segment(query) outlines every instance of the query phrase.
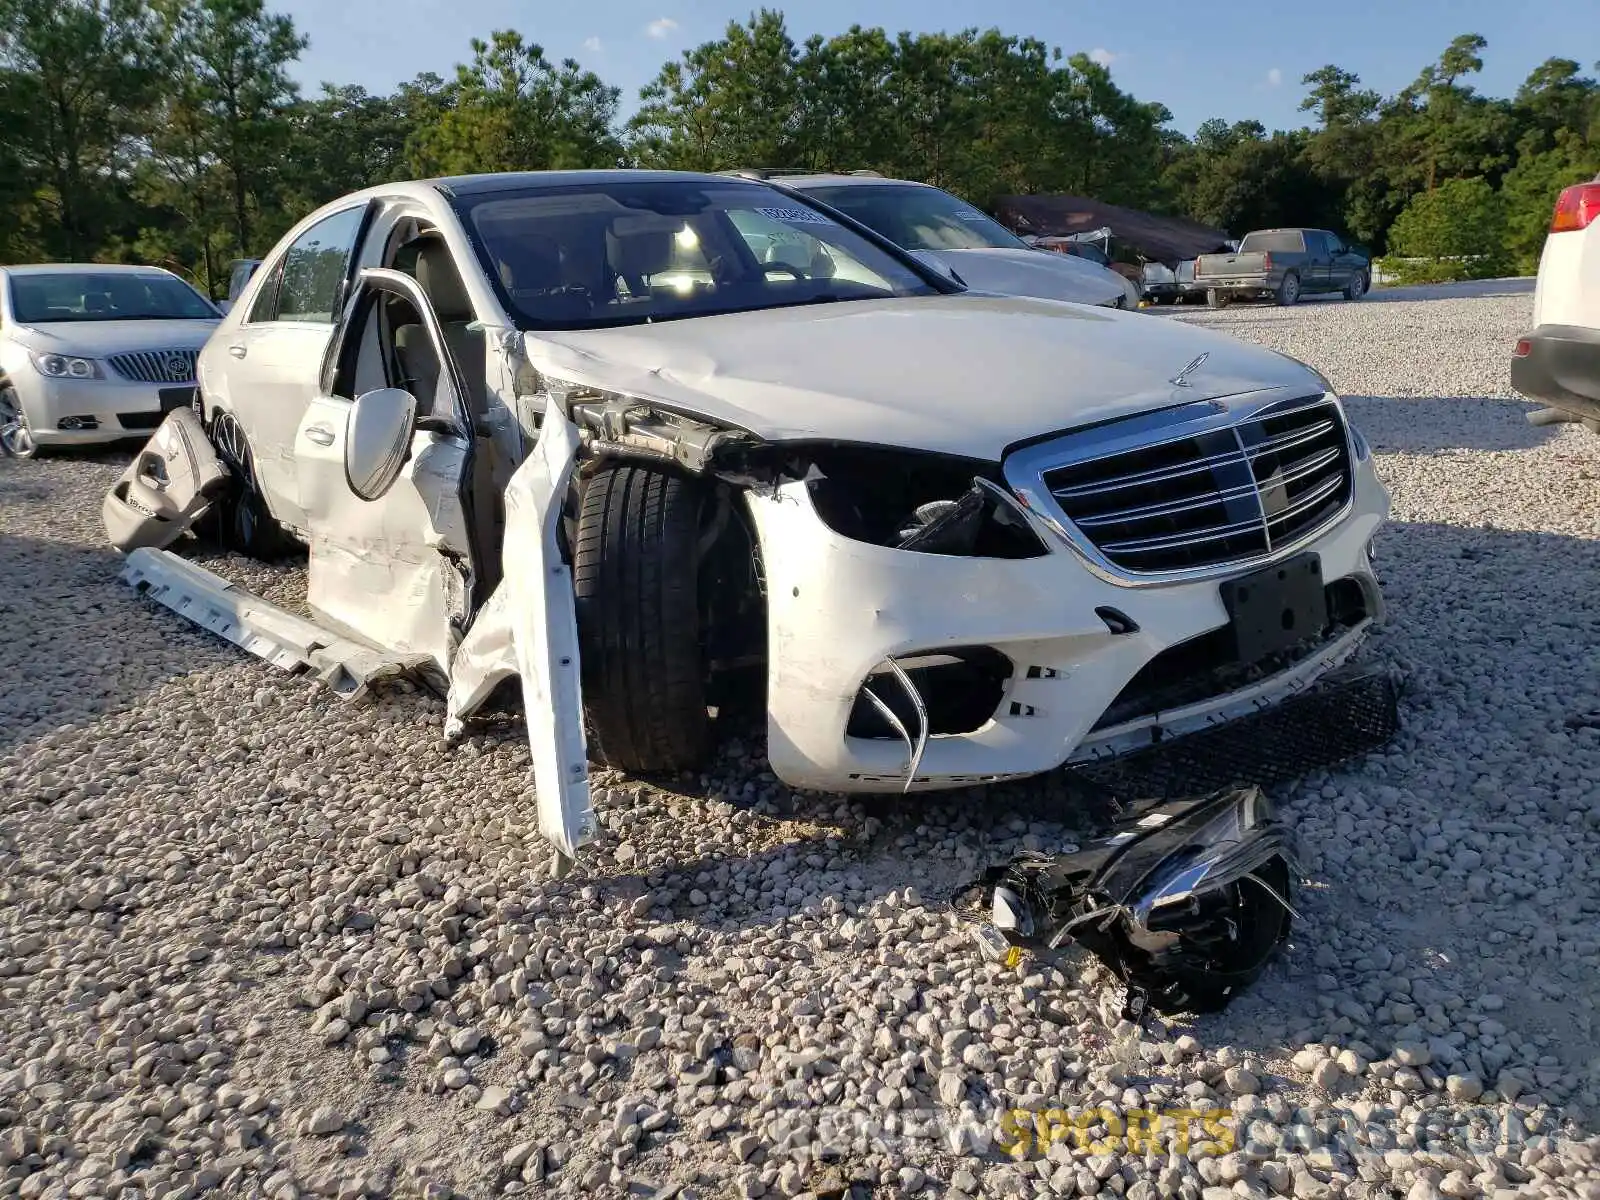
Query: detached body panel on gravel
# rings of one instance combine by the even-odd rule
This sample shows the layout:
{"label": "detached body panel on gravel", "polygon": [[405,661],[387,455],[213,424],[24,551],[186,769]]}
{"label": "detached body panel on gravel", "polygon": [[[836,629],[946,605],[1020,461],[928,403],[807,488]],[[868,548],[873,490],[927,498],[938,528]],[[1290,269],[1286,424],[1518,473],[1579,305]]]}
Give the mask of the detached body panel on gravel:
{"label": "detached body panel on gravel", "polygon": [[[763,682],[772,770],[790,785],[859,792],[939,789],[1047,771],[1075,758],[1111,755],[1277,704],[1346,659],[1383,610],[1369,546],[1389,507],[1367,449],[1324,380],[1298,362],[1203,330],[1080,305],[969,293],[882,238],[758,181],[640,171],[462,178],[373,189],[313,214],[267,257],[200,358],[201,405],[240,495],[310,547],[308,604],[344,657],[366,672],[407,665],[448,697],[451,736],[516,677],[522,686],[543,833],[568,855],[593,836],[586,757],[636,771],[692,769],[708,741],[709,709],[731,706],[741,678]],[[283,620],[230,598],[213,626]],[[311,644],[278,658],[340,677]],[[139,571],[154,577],[161,553],[139,551]],[[212,586],[173,567],[198,595]]]}

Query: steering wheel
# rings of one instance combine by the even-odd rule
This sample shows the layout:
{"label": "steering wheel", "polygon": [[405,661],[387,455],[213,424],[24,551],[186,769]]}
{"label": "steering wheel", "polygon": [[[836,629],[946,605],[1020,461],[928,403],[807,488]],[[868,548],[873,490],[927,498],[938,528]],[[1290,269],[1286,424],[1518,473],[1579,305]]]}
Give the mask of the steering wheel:
{"label": "steering wheel", "polygon": [[775,261],[762,264],[764,275],[776,271],[785,271],[797,280],[804,281],[809,277],[803,272],[790,264],[779,261]]}

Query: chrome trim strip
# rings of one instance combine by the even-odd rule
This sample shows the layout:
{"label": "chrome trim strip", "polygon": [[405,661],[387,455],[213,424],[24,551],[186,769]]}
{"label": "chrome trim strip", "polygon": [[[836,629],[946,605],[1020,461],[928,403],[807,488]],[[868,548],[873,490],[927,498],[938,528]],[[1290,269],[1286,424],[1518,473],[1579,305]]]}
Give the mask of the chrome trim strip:
{"label": "chrome trim strip", "polygon": [[[1185,476],[1208,471],[1218,466],[1245,465],[1247,455],[1237,449],[1199,459],[1179,467],[1157,469],[1119,477],[1110,482],[1076,486],[1050,490],[1051,495],[1061,500],[1097,495],[1126,488],[1165,482]],[[1061,469],[1058,465],[1045,470]],[[1178,441],[1188,439],[1172,439]]]}

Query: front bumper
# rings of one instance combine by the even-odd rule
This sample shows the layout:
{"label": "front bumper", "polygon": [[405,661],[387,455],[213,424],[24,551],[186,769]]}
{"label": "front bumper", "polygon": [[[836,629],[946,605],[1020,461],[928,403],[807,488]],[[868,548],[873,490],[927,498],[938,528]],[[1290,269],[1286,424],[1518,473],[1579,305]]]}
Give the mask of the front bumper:
{"label": "front bumper", "polygon": [[[1117,752],[1159,737],[1170,727],[1192,727],[1259,710],[1304,689],[1354,652],[1369,623],[1365,620],[1313,656],[1248,687],[1100,729],[1102,718],[1140,670],[1163,652],[1229,624],[1218,578],[1133,588],[1100,578],[1056,535],[1046,535],[1050,553],[1030,560],[982,559],[907,552],[849,540],[822,524],[804,484],[787,484],[769,493],[746,493],[760,539],[767,586],[769,758],[774,773],[793,786],[844,792],[914,791],[958,787],[1047,772],[1074,758]],[[848,734],[863,683],[891,661],[975,646],[998,651],[1012,663],[990,718],[971,731],[927,737],[912,773],[907,741]],[[1320,555],[1324,580],[1354,579],[1376,617],[1381,601],[1367,547],[1388,512],[1388,496],[1365,458],[1356,463],[1351,511],[1304,548]],[[1115,632],[1098,610],[1115,611],[1137,628]]]}
{"label": "front bumper", "polygon": [[1511,382],[1515,390],[1525,396],[1583,419],[1600,419],[1600,330],[1577,326],[1543,325],[1521,339],[1511,362]]}
{"label": "front bumper", "polygon": [[194,391],[194,383],[156,384],[124,380],[116,377],[88,380],[50,378],[29,371],[11,376],[34,441],[41,446],[63,446],[96,444],[127,439],[147,439],[161,423],[165,413],[188,402]]}
{"label": "front bumper", "polygon": [[1279,284],[1269,277],[1229,277],[1196,279],[1194,287],[1201,291],[1215,291],[1233,297],[1244,296],[1267,297],[1276,295]]}

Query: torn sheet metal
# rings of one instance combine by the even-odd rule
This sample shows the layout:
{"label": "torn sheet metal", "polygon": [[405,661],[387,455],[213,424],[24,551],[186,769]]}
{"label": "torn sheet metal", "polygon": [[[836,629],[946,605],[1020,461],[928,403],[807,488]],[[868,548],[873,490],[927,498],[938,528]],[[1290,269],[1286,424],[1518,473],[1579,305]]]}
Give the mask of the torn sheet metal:
{"label": "torn sheet metal", "polygon": [[[300,495],[309,515],[307,603],[319,622],[331,630],[358,633],[363,640],[389,648],[397,654],[427,656],[441,680],[448,673],[462,627],[470,617],[471,561],[468,527],[459,496],[467,454],[459,439],[424,429],[413,433],[409,455],[395,484],[377,501],[363,500],[350,490],[345,478],[345,449],[350,403],[337,397],[318,397],[307,410],[296,439]],[[326,445],[310,437],[319,427],[332,437]]]}
{"label": "torn sheet metal", "polygon": [[105,497],[102,504],[102,518],[112,545],[123,554],[139,548],[164,548],[175,542],[200,518],[229,486],[229,473],[216,454],[196,414],[186,406],[169,414]]}
{"label": "torn sheet metal", "polygon": [[1291,835],[1259,788],[1231,789],[1198,798],[1146,802],[1133,806],[1109,833],[1081,849],[1057,855],[1026,854],[994,870],[982,880],[991,901],[991,923],[979,939],[1050,951],[1075,941],[1099,957],[1129,987],[1124,1016],[1137,1020],[1151,1007],[1162,1013],[1219,1011],[1257,977],[1289,933],[1293,913],[1291,891],[1295,869]]}
{"label": "torn sheet metal", "polygon": [[567,857],[593,838],[594,824],[589,787],[573,582],[561,546],[562,507],[576,462],[579,440],[578,428],[554,405],[545,415],[534,451],[515,471],[507,488],[502,581],[481,610],[457,652],[450,682],[446,734],[458,736],[465,720],[486,701],[498,683],[515,674],[521,678],[541,833]]}
{"label": "torn sheet metal", "polygon": [[328,631],[243,590],[208,571],[165,550],[138,548],[129,554],[121,578],[134,589],[193,622],[289,673],[309,672],[336,693],[352,700],[363,695],[372,684],[410,673],[427,661],[427,655],[391,656],[370,646]]}

